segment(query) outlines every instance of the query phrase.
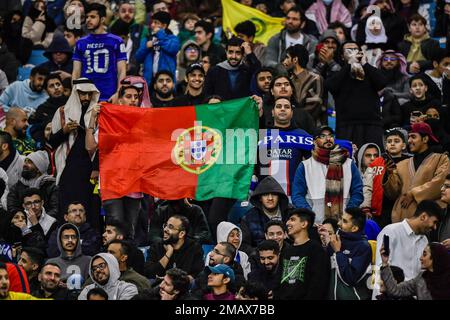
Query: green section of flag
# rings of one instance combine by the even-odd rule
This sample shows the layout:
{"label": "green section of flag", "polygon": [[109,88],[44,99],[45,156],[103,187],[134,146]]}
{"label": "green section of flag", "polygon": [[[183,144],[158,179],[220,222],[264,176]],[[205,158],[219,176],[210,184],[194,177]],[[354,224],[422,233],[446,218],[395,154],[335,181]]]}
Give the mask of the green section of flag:
{"label": "green section of flag", "polygon": [[240,99],[232,100],[217,104],[202,105],[196,106],[196,115],[197,121],[201,121],[203,127],[208,127],[221,133],[222,137],[222,145],[221,154],[218,160],[210,168],[199,175],[196,194],[196,200],[203,200],[215,197],[221,197],[237,199],[247,199],[249,188],[256,158],[259,126],[258,109],[256,104],[251,98],[242,98]]}

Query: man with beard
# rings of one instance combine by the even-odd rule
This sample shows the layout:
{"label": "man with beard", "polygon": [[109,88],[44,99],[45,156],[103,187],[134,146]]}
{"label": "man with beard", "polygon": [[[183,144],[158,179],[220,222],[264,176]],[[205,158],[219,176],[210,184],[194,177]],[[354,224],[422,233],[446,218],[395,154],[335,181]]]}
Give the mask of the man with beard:
{"label": "man with beard", "polygon": [[78,300],[87,300],[87,293],[95,287],[99,287],[105,290],[108,295],[108,300],[129,300],[133,297],[138,294],[138,289],[134,284],[119,280],[120,274],[119,264],[116,258],[111,253],[100,253],[92,258],[89,264],[89,274],[94,283],[87,286],[83,289],[78,298]]}
{"label": "man with beard", "polygon": [[263,67],[257,71],[254,75],[251,85],[251,93],[259,96],[264,99],[263,100],[268,98],[270,95],[270,85],[273,77],[274,71],[272,68],[267,67]]}
{"label": "man with beard", "polygon": [[210,69],[207,74],[204,87],[205,96],[218,95],[224,100],[240,98],[250,95],[250,83],[253,75],[261,66],[261,64],[252,51],[251,44],[233,36],[227,43],[226,48],[226,56],[227,60],[220,63]]}
{"label": "man with beard", "polygon": [[446,154],[435,153],[430,149],[430,145],[437,144],[438,140],[434,135],[430,127],[427,123],[420,122],[413,124],[409,133],[408,138],[409,149],[414,156],[394,164],[392,160],[388,160],[386,164],[386,172],[384,176],[383,184],[384,192],[389,199],[396,200],[392,212],[392,223],[401,222],[405,218],[411,218],[416,210],[418,203],[425,200],[439,200],[441,196],[441,187],[444,182],[449,169],[449,160]]}
{"label": "man with beard", "polygon": [[339,219],[345,207],[359,207],[363,200],[363,186],[360,173],[357,167],[350,157],[348,151],[335,143],[334,131],[330,127],[324,126],[317,131],[314,137],[314,148],[312,152],[312,157],[300,163],[296,171],[294,181],[292,195],[292,200],[295,207],[313,210],[316,214],[316,222],[321,224],[324,219],[329,218]]}
{"label": "man with beard", "polygon": [[86,27],[92,33],[87,36],[82,38],[76,43],[75,52],[73,56],[73,68],[72,79],[76,80],[81,77],[90,79],[100,91],[100,101],[105,101],[115,94],[120,83],[126,76],[126,62],[127,60],[125,46],[121,38],[105,31],[104,23],[106,19],[106,6],[96,3],[92,3],[86,10]]}
{"label": "man with beard", "polygon": [[63,83],[59,74],[52,73],[48,77],[45,82],[44,87],[49,97],[46,101],[39,106],[34,114],[29,119],[30,124],[37,125],[52,119],[57,109],[62,106],[67,102],[67,98],[64,94],[64,88]]}
{"label": "man with beard", "polygon": [[39,273],[38,278],[40,286],[37,290],[31,292],[33,296],[38,298],[42,298],[58,300],[69,300],[68,289],[60,286],[61,273],[61,269],[57,264],[53,263],[46,263],[42,268]]}
{"label": "man with beard", "polygon": [[16,184],[20,177],[23,169],[24,158],[17,151],[14,147],[12,138],[10,134],[4,131],[0,131],[0,167],[6,172],[8,177],[7,182],[7,187],[9,188]]}
{"label": "man with beard", "polygon": [[31,138],[27,136],[28,121],[28,117],[26,112],[22,109],[17,107],[12,107],[6,114],[6,125],[4,131],[9,133],[13,139],[14,146],[21,155],[25,155],[35,151],[36,147],[35,141]]}
{"label": "man with beard", "polygon": [[307,19],[302,9],[294,7],[287,12],[285,23],[285,28],[279,33],[270,38],[265,53],[265,61],[264,65],[275,68],[282,62],[285,54],[285,50],[289,47],[296,44],[301,44],[307,49],[310,55],[314,52],[317,42],[314,38],[307,35],[302,31],[306,23]]}
{"label": "man with beard", "polygon": [[197,105],[202,104],[205,97],[203,90],[205,83],[205,72],[201,64],[195,63],[189,66],[186,71],[186,80],[187,84],[186,91],[181,95],[174,99],[174,106],[184,106]]}
{"label": "man with beard", "polygon": [[[91,208],[93,195],[93,187],[90,181],[92,170],[92,164],[90,156],[85,146],[86,127],[89,123],[90,117],[92,110],[97,104],[100,94],[98,90],[92,82],[84,77],[73,81],[73,90],[65,106],[59,108],[55,114],[52,121],[52,133],[49,140],[50,145],[55,149],[55,163],[57,171],[56,182],[59,188],[59,212],[62,214],[72,201],[78,201],[82,203],[85,208]],[[92,212],[88,217],[89,222],[93,225],[97,225],[98,216]]]}
{"label": "man with beard", "polygon": [[291,73],[291,79],[295,88],[296,100],[299,104],[299,107],[309,112],[315,121],[315,123],[319,125],[327,122],[325,109],[323,106],[323,95],[324,88],[323,79],[320,75],[310,72],[305,68],[309,60],[309,56],[308,52],[304,46],[299,44],[287,48],[285,57],[282,63],[285,68]]}
{"label": "man with beard", "polygon": [[49,60],[39,65],[48,69],[50,73],[54,73],[58,74],[63,78],[71,77],[73,69],[73,60],[71,59],[73,54],[72,50],[63,34],[59,34],[53,37],[52,42],[43,55]]}
{"label": "man with beard", "polygon": [[187,272],[192,280],[203,270],[203,252],[201,247],[197,242],[186,237],[189,230],[189,221],[185,216],[175,215],[168,219],[167,223],[163,224],[163,240],[157,242],[152,245],[150,251],[151,253],[149,261],[145,263],[144,271],[146,276],[151,279],[164,276],[167,270],[176,267]]}
{"label": "man with beard", "polygon": [[82,275],[79,278],[79,283],[74,284],[75,289],[81,289],[83,283],[89,276],[89,262],[91,258],[90,256],[83,255],[81,250],[80,235],[78,228],[74,225],[70,223],[65,223],[58,230],[58,246],[61,252],[60,256],[46,260],[46,263],[54,263],[60,266],[61,272],[61,282],[66,283],[67,279],[74,274]]}
{"label": "man with beard", "polygon": [[27,156],[24,161],[21,177],[17,183],[10,188],[8,195],[8,212],[15,214],[20,211],[23,211],[22,203],[21,199],[28,188],[36,188],[40,191],[46,212],[49,215],[56,218],[58,214],[58,189],[55,182],[55,178],[47,174],[49,163],[48,154],[44,151],[36,151]]}
{"label": "man with beard", "polygon": [[0,105],[2,105],[5,112],[7,112],[11,106],[16,106],[29,112],[36,110],[36,108],[47,100],[48,96],[43,90],[45,81],[49,74],[48,70],[39,66],[32,68],[29,79],[21,81],[16,81],[7,87],[0,97]]}
{"label": "man with beard", "polygon": [[162,70],[156,73],[153,80],[153,86],[154,92],[150,97],[153,107],[169,107],[174,105],[174,89],[175,87],[173,79],[174,79],[172,72]]}
{"label": "man with beard", "polygon": [[194,29],[195,33],[195,40],[197,44],[201,47],[201,56],[203,57],[208,56],[210,59],[211,67],[222,61],[226,57],[225,52],[222,46],[213,42],[214,34],[214,25],[210,22],[204,20],[200,20],[196,22]]}
{"label": "man with beard", "polygon": [[248,276],[248,281],[252,281],[260,283],[264,285],[266,289],[270,291],[274,290],[277,286],[279,282],[279,268],[280,248],[278,244],[275,240],[264,240],[258,245],[259,259],[259,264],[256,266],[252,266],[252,270]]}

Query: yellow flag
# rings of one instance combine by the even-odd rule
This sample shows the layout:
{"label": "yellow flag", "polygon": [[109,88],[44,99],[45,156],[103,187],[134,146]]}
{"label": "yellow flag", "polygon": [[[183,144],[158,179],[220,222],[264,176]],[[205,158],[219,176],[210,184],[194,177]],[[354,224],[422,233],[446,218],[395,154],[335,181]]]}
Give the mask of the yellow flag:
{"label": "yellow flag", "polygon": [[234,28],[237,24],[246,20],[251,20],[256,26],[255,42],[258,41],[267,44],[270,38],[274,35],[280,32],[283,28],[283,24],[284,18],[274,18],[258,10],[241,4],[232,0],[221,0],[223,9],[223,30],[227,35],[231,32],[235,34]]}

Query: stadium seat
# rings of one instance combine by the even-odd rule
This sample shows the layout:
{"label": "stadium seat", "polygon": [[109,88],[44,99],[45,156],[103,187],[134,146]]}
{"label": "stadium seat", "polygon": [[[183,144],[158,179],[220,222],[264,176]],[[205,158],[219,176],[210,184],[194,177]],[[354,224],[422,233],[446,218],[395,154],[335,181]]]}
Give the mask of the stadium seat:
{"label": "stadium seat", "polygon": [[204,244],[202,245],[203,253],[203,260],[205,260],[208,253],[212,251],[214,247],[214,245],[208,244]]}
{"label": "stadium seat", "polygon": [[22,81],[30,78],[28,77],[30,76],[32,67],[24,66],[26,67],[19,67],[18,70],[17,80],[20,81]]}
{"label": "stadium seat", "polygon": [[48,61],[48,59],[43,55],[45,51],[46,50],[33,50],[27,64],[31,64],[35,66]]}
{"label": "stadium seat", "polygon": [[233,206],[230,211],[228,217],[228,221],[234,224],[239,226],[241,218],[253,207],[248,201],[237,201]]}

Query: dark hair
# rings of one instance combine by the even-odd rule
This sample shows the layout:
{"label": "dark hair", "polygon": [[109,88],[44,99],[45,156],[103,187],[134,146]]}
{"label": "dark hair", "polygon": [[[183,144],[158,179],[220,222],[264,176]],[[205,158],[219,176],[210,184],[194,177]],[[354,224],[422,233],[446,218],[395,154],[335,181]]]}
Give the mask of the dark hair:
{"label": "dark hair", "polygon": [[273,219],[271,220],[270,220],[266,223],[264,228],[264,232],[267,233],[269,228],[272,226],[279,226],[283,231],[284,232],[286,231],[286,227],[283,221],[278,219]]}
{"label": "dark hair", "polygon": [[257,80],[258,75],[263,72],[269,72],[273,75],[272,76],[274,75],[275,71],[273,68],[269,67],[263,67],[261,68],[255,72],[255,77]]}
{"label": "dark hair", "polygon": [[206,99],[202,100],[204,101],[202,102],[206,104],[210,102],[208,101],[212,99],[217,99],[221,101],[222,103],[223,99],[221,96],[217,95],[211,95],[204,98]]}
{"label": "dark hair", "polygon": [[308,63],[309,59],[309,55],[308,51],[304,46],[300,44],[296,44],[296,45],[288,47],[286,50],[286,54],[289,54],[291,58],[295,58],[295,56],[298,60],[298,64],[303,68],[305,68]]}
{"label": "dark hair", "polygon": [[291,209],[289,212],[289,217],[292,217],[290,216],[295,215],[299,217],[302,222],[307,221],[308,223],[308,228],[306,229],[310,230],[313,226],[315,218],[315,213],[311,210],[304,208],[294,208],[296,209]]}
{"label": "dark hair", "polygon": [[41,268],[41,272],[46,266],[53,266],[59,268],[61,271],[61,266],[58,264],[54,262],[47,262],[43,264]]}
{"label": "dark hair", "polygon": [[42,75],[46,77],[50,76],[49,75],[49,70],[47,68],[38,65],[38,66],[33,67],[31,71],[30,76],[36,76],[37,74]]}
{"label": "dark hair", "polygon": [[233,36],[227,41],[225,49],[228,50],[228,47],[232,46],[236,46],[241,48],[241,52],[242,50],[241,46],[244,41],[241,39],[237,37]]}
{"label": "dark hair", "polygon": [[272,105],[272,109],[274,109],[277,101],[281,99],[283,99],[288,100],[291,105],[291,109],[294,109],[294,105],[293,105],[291,100],[289,98],[285,97],[279,97],[275,99],[274,98],[274,103]]}
{"label": "dark hair", "polygon": [[115,230],[118,235],[122,235],[125,239],[128,236],[127,229],[126,225],[121,221],[114,219],[109,219],[108,221],[107,219],[105,226],[109,226],[114,227]]}
{"label": "dark hair", "polygon": [[446,178],[444,179],[449,180],[450,180],[450,174],[447,174]]}
{"label": "dark hair", "polygon": [[0,131],[0,147],[3,144],[8,144],[9,148],[9,150],[12,150],[13,148],[13,142],[12,137],[9,133],[4,131]]}
{"label": "dark hair", "polygon": [[0,262],[0,269],[2,269],[7,270],[7,267],[5,263],[4,262]]}
{"label": "dark hair", "polygon": [[272,82],[271,80],[269,91],[273,102],[274,101],[274,97],[272,93],[271,94],[271,90],[273,90],[275,84],[275,80],[276,81],[281,78],[286,78],[290,85],[292,89],[292,93],[291,100],[292,104],[295,105],[295,99],[296,93],[295,88],[292,81],[287,74],[280,74],[272,78]]}
{"label": "dark hair", "polygon": [[450,53],[445,50],[446,49],[440,48],[435,48],[430,54],[430,59],[432,62],[436,62],[439,64],[444,58],[449,57],[450,57]]}
{"label": "dark hair", "polygon": [[347,44],[356,44],[361,51],[361,46],[356,42],[352,40],[348,40],[343,43],[342,44],[339,48],[339,55],[342,56],[344,55],[344,46]]}
{"label": "dark hair", "polygon": [[26,197],[30,197],[34,195],[38,195],[42,201],[42,195],[40,190],[36,188],[28,188],[23,192],[21,200],[23,204]]}
{"label": "dark hair", "polygon": [[64,26],[64,31],[66,32],[73,33],[75,37],[81,37],[83,35],[83,31],[82,29],[74,28],[70,28],[66,26]]}
{"label": "dark hair", "polygon": [[92,295],[98,295],[102,297],[106,300],[108,300],[108,295],[105,290],[100,287],[95,287],[91,289],[90,289],[87,294],[87,300],[89,300]]}
{"label": "dark hair", "polygon": [[106,17],[106,8],[104,5],[97,3],[93,3],[89,5],[88,5],[85,11],[86,16],[89,12],[93,11],[97,11],[98,14],[100,18],[105,17]]}
{"label": "dark hair", "polygon": [[47,78],[46,78],[44,83],[44,87],[47,88],[48,82],[53,79],[56,79],[60,81],[60,82],[62,86],[62,80],[59,74],[57,73],[50,73]]}
{"label": "dark hair", "polygon": [[428,82],[425,78],[425,75],[423,74],[416,74],[412,76],[408,79],[408,81],[410,86],[412,86],[412,82],[415,80],[419,80],[420,79],[428,88]]}
{"label": "dark hair", "polygon": [[229,257],[230,259],[230,264],[232,264],[236,255],[236,249],[231,243],[225,241],[217,243],[225,247],[225,255]]}
{"label": "dark hair", "polygon": [[408,25],[409,25],[413,22],[420,22],[426,26],[427,24],[427,20],[421,15],[417,13],[416,13],[412,15],[411,16],[408,20]]}
{"label": "dark hair", "polygon": [[82,202],[78,201],[73,201],[69,203],[66,209],[66,211],[67,213],[71,205],[81,205],[85,208],[83,209],[86,209],[84,204]]}
{"label": "dark hair", "polygon": [[405,279],[404,271],[400,267],[391,265],[390,268],[392,272],[393,276],[397,283],[400,283],[404,281]]}
{"label": "dark hair", "polygon": [[332,218],[328,218],[326,219],[322,222],[322,225],[326,224],[330,224],[332,227],[335,233],[338,229],[338,221],[336,219]]}
{"label": "dark hair", "polygon": [[274,240],[265,240],[261,241],[257,248],[258,251],[273,251],[277,256],[280,252],[280,247],[276,241]]}
{"label": "dark hair", "polygon": [[126,91],[126,90],[131,89],[136,90],[138,94],[140,94],[140,90],[138,88],[131,85],[124,85],[122,86],[121,86],[118,93],[118,97],[121,98],[123,97]]}
{"label": "dark hair", "polygon": [[288,10],[287,14],[286,12],[286,16],[291,12],[295,12],[300,14],[300,19],[302,23],[307,21],[307,18],[305,14],[304,10],[297,6],[295,6]]}
{"label": "dark hair", "polygon": [[256,33],[256,27],[254,23],[250,20],[246,20],[237,24],[234,28],[234,30],[236,33],[240,33],[245,35],[248,37],[254,37]]}
{"label": "dark hair", "polygon": [[442,210],[440,206],[435,202],[431,200],[422,200],[417,206],[417,208],[414,214],[414,217],[418,217],[423,213],[425,212],[429,217],[435,217],[439,219],[437,220],[441,220],[442,216]]}
{"label": "dark hair", "polygon": [[214,34],[214,25],[211,23],[204,20],[201,20],[197,21],[194,28],[200,27],[204,30],[206,34],[211,33],[213,36]]}
{"label": "dark hair", "polygon": [[242,289],[243,287],[242,295],[248,296],[250,298],[257,298],[257,300],[268,300],[268,293],[269,291],[262,283],[254,281],[247,281],[243,284]]}
{"label": "dark hair", "polygon": [[366,216],[360,208],[356,207],[352,208],[346,208],[344,212],[350,215],[351,215],[352,224],[358,227],[359,230],[357,231],[364,231],[364,230],[366,223]]}
{"label": "dark hair", "polygon": [[348,39],[350,38],[349,34],[348,29],[342,22],[338,21],[335,21],[329,24],[328,25],[327,29],[331,30],[335,30],[336,29],[341,28],[344,32],[346,39]]}
{"label": "dark hair", "polygon": [[165,275],[169,276],[172,281],[172,286],[173,284],[174,290],[179,290],[178,296],[181,296],[185,294],[189,291],[190,286],[190,282],[189,275],[183,270],[176,268],[172,268],[167,271]]}
{"label": "dark hair", "polygon": [[108,246],[112,244],[120,244],[121,246],[121,247],[120,251],[122,255],[127,255],[129,258],[132,248],[131,244],[127,241],[125,240],[121,240],[115,239],[108,243]]}
{"label": "dark hair", "polygon": [[46,254],[40,249],[35,247],[23,247],[22,250],[22,252],[26,252],[32,262],[39,265],[39,270],[44,263]]}
{"label": "dark hair", "polygon": [[157,72],[153,78],[152,85],[153,86],[157,81],[159,77],[159,76],[164,75],[165,75],[169,76],[173,81],[174,77],[173,73],[167,70],[161,70]]}
{"label": "dark hair", "polygon": [[189,230],[190,224],[189,220],[186,216],[180,215],[174,215],[169,218],[174,218],[180,220],[181,222],[181,226],[182,230],[179,231],[185,231],[186,234],[186,236]]}

